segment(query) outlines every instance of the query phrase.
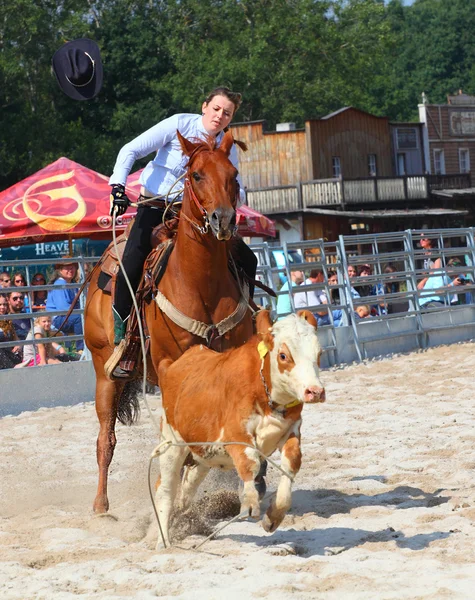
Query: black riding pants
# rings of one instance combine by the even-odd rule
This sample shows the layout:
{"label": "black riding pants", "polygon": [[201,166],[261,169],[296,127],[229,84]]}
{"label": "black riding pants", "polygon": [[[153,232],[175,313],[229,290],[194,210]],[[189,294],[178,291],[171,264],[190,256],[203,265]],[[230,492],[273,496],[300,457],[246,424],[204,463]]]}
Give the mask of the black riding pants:
{"label": "black riding pants", "polygon": [[[145,261],[151,250],[151,234],[154,228],[162,222],[163,209],[143,206],[137,209],[137,215],[131,229],[124,251],[122,262],[128,278],[135,293],[140,282]],[[130,314],[133,302],[122,270],[120,270],[117,277],[114,302],[114,307],[123,320]]]}

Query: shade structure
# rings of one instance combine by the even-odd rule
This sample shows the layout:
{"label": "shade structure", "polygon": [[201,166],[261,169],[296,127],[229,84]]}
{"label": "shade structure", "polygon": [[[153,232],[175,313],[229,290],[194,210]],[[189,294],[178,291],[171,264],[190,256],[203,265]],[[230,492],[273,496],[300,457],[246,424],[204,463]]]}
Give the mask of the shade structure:
{"label": "shade structure", "polygon": [[[97,239],[111,239],[113,219],[109,216],[109,204],[110,188],[107,177],[62,156],[51,164],[0,193],[0,247],[12,246],[71,238],[89,237]],[[250,235],[275,236],[274,222],[246,206],[238,210],[238,224],[241,235]],[[136,200],[140,191],[139,172],[132,175],[125,191],[131,200]],[[130,209],[122,216],[116,218],[116,229],[121,232],[134,217],[136,213],[135,209]]]}
{"label": "shade structure", "polygon": [[[0,247],[11,246],[76,237],[110,238],[112,234],[112,219],[109,215],[109,204],[110,188],[107,177],[66,158],[62,157],[51,164],[0,193]],[[117,230],[123,230],[136,213],[131,211],[116,219]],[[133,190],[126,190],[132,194]]]}
{"label": "shade structure", "polygon": [[[237,222],[239,234],[244,237],[275,237],[276,233],[275,222],[247,205],[243,205],[237,209]],[[138,197],[140,189],[139,179],[143,169],[130,174],[127,181],[127,188],[134,190],[134,198]]]}

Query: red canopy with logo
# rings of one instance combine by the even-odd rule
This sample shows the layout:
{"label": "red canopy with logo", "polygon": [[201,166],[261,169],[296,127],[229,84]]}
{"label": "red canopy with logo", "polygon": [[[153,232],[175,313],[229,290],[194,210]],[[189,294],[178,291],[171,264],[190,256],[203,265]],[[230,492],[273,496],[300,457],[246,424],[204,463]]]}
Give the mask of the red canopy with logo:
{"label": "red canopy with logo", "polygon": [[[112,220],[109,214],[109,202],[110,188],[107,177],[70,160],[62,157],[50,165],[0,193],[0,247],[79,237],[112,238]],[[240,235],[275,235],[274,222],[246,206],[237,210]],[[139,172],[130,178],[131,183],[126,189],[130,199],[136,200],[139,188],[138,180]],[[130,211],[116,219],[116,228],[121,231],[135,215],[135,211]]]}

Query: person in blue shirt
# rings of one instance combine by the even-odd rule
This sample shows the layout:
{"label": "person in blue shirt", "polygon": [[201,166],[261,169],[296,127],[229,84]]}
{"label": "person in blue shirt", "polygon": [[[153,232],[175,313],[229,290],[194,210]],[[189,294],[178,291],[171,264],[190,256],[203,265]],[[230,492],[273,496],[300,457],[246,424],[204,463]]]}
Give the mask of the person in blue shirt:
{"label": "person in blue shirt", "polygon": [[[46,310],[49,312],[60,311],[67,312],[75,298],[77,292],[77,288],[72,288],[62,289],[58,287],[50,290],[47,297],[46,304]],[[55,272],[50,282],[56,286],[70,284],[76,281],[78,265],[75,261],[70,263],[59,263],[55,265]],[[63,333],[78,335],[82,335],[82,327],[81,316],[73,313],[61,329]],[[59,329],[64,320],[65,314],[54,316],[52,323],[55,328]],[[76,341],[76,349],[81,352],[84,347],[83,339]],[[79,301],[77,301],[74,308],[79,309]]]}
{"label": "person in blue shirt", "polygon": [[[140,178],[141,188],[139,201],[159,195],[164,199],[152,206],[143,205],[138,207],[136,216],[127,241],[122,261],[132,288],[136,290],[141,278],[144,261],[151,250],[150,235],[154,227],[161,223],[165,207],[165,200],[171,189],[171,197],[176,196],[176,181],[186,172],[187,156],[183,154],[177,135],[177,130],[187,139],[204,139],[209,136],[215,137],[219,145],[226,130],[241,103],[241,94],[232,91],[226,87],[217,87],[207,96],[202,105],[202,114],[177,114],[160,122],[124,146],[119,153],[109,183],[112,187],[111,196],[111,215],[123,215],[131,203],[125,193],[126,180],[136,160],[155,152],[155,156],[144,169]],[[125,336],[126,322],[132,306],[132,299],[122,269],[118,274],[113,302],[114,332],[114,345],[118,345]],[[254,279],[257,266],[257,259],[250,249],[241,240],[238,244],[239,261],[245,272]],[[229,157],[234,166],[238,166],[236,145],[234,145]],[[245,195],[238,176],[241,194],[241,203]]]}

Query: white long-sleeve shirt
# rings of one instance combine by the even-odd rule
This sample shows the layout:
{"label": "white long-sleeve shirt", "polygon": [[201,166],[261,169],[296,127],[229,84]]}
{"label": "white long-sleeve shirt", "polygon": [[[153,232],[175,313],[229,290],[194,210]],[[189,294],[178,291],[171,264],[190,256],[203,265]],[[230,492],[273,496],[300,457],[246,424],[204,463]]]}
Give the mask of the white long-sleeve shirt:
{"label": "white long-sleeve shirt", "polygon": [[[127,178],[136,160],[143,158],[155,151],[156,155],[145,167],[140,177],[140,184],[153,194],[165,196],[179,177],[185,173],[188,156],[183,154],[177,135],[177,130],[186,138],[193,142],[193,138],[205,139],[207,133],[203,125],[201,115],[184,113],[175,115],[160,122],[125,145],[119,152],[113,172],[109,180],[109,184],[121,184],[125,186]],[[229,157],[233,165],[238,169],[238,161],[236,145],[232,146]],[[241,196],[239,204],[243,202],[245,194],[238,175],[238,181],[241,188]],[[221,132],[216,138],[219,146],[224,134]]]}

